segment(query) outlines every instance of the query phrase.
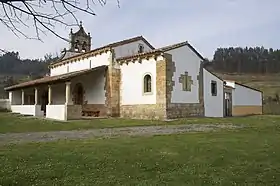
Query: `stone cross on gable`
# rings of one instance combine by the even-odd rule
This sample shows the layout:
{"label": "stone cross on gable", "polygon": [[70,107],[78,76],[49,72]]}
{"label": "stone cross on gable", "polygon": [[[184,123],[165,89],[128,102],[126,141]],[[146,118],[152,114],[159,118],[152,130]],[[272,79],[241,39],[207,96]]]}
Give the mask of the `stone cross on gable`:
{"label": "stone cross on gable", "polygon": [[188,76],[188,72],[184,72],[186,73],[180,75],[179,79],[179,83],[183,84],[182,85],[182,90],[185,91],[191,91],[191,86],[193,83],[192,77],[190,76]]}

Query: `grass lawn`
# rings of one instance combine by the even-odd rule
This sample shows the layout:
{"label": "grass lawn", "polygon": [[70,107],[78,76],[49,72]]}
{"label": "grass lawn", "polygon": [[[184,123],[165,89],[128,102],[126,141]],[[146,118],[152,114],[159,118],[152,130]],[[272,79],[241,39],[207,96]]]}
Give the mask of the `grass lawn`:
{"label": "grass lawn", "polygon": [[69,186],[74,185],[172,185],[176,186],[183,185],[223,185],[227,186],[234,185],[280,185],[280,150],[279,146],[280,136],[280,128],[278,123],[268,123],[266,119],[264,123],[251,124],[251,128],[246,128],[236,131],[224,131],[209,133],[194,133],[164,136],[144,137],[126,137],[110,139],[104,139],[69,141],[64,141],[45,143],[0,146],[0,185],[65,185]]}
{"label": "grass lawn", "polygon": [[129,126],[167,125],[178,124],[197,124],[222,123],[245,124],[258,124],[262,125],[266,123],[280,122],[280,116],[255,116],[247,117],[225,118],[193,118],[183,119],[172,121],[166,122],[162,121],[140,120],[118,119],[119,118],[105,119],[99,119],[87,120],[73,121],[65,122],[34,118],[30,117],[24,117],[16,114],[6,113],[0,112],[0,133],[5,133],[12,132],[16,133],[21,132],[29,132],[52,131],[59,131],[78,130],[98,128],[124,127]]}

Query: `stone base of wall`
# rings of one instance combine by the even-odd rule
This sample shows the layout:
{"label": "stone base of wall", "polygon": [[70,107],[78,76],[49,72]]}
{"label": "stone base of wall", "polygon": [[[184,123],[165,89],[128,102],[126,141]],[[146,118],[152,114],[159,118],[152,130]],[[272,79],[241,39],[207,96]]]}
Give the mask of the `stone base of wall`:
{"label": "stone base of wall", "polygon": [[82,106],[80,105],[68,105],[66,106],[67,112],[67,120],[76,119],[81,119],[82,115]]}
{"label": "stone base of wall", "polygon": [[261,115],[263,110],[262,107],[263,106],[233,106],[232,112],[232,116],[239,116],[254,115]]}
{"label": "stone base of wall", "polygon": [[148,119],[153,120],[166,119],[166,112],[165,107],[164,105],[154,104],[142,104],[140,105],[124,105],[120,106],[120,114],[122,118],[141,119]]}
{"label": "stone base of wall", "polygon": [[83,111],[87,111],[98,112],[99,110],[99,116],[102,117],[107,116],[107,109],[105,105],[106,104],[85,104],[87,105],[83,105],[82,108]]}
{"label": "stone base of wall", "polygon": [[168,105],[167,112],[167,118],[170,119],[180,118],[184,118],[192,116],[204,116],[204,109],[202,104],[196,103],[198,104],[192,103],[172,103]]}

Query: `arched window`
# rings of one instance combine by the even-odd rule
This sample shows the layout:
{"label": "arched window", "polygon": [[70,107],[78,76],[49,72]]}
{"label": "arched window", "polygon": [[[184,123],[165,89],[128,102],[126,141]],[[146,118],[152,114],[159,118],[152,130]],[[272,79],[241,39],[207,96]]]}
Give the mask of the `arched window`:
{"label": "arched window", "polygon": [[80,44],[79,40],[76,40],[74,47],[75,51],[78,51],[79,50],[79,46]]}
{"label": "arched window", "polygon": [[152,92],[151,82],[152,80],[151,79],[151,75],[147,74],[144,76],[144,93],[148,93]]}

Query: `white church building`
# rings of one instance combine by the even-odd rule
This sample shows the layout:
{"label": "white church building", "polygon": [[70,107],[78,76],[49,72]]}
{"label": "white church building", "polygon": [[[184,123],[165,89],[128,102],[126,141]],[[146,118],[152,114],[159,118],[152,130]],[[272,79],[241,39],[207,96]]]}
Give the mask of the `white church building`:
{"label": "white church building", "polygon": [[50,65],[50,75],[42,78],[18,84],[5,88],[9,93],[9,99],[11,106],[11,111],[17,113],[60,120],[80,119],[84,117],[116,117],[146,119],[163,119],[182,118],[194,116],[219,117],[256,114],[262,114],[262,92],[235,82],[227,81],[221,79],[202,67],[204,59],[187,41],[156,49],[142,36],[127,39],[96,48],[91,50],[91,36],[85,32],[81,24],[79,29],[76,33],[70,32],[70,46],[68,50],[64,50],[60,59]]}

